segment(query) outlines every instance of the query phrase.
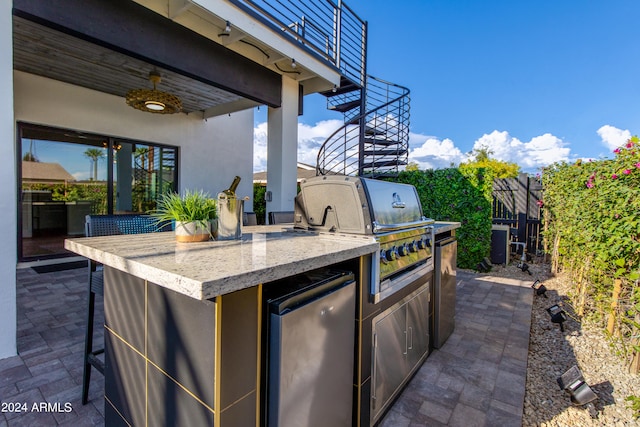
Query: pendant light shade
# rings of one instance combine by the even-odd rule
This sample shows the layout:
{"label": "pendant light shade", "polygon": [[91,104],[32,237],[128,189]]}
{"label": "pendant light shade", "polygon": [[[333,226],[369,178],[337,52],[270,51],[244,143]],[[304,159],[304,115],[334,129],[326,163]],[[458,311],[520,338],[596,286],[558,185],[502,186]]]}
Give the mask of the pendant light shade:
{"label": "pendant light shade", "polygon": [[139,110],[152,113],[165,114],[173,114],[182,111],[182,102],[178,97],[169,93],[160,91],[156,89],[156,85],[160,83],[161,79],[160,75],[154,71],[149,74],[149,79],[153,84],[153,89],[133,89],[126,93],[126,101],[127,105]]}

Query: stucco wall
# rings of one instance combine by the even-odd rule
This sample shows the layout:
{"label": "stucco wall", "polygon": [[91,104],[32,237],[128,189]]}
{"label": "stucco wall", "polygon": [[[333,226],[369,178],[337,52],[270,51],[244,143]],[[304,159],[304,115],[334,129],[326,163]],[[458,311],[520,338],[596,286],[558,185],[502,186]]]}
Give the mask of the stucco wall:
{"label": "stucco wall", "polygon": [[[124,98],[106,94],[26,73],[14,71],[15,120],[38,124],[172,145],[180,147],[180,189],[203,189],[213,195],[228,187],[235,175],[240,175],[242,179],[238,192],[240,196],[252,196],[253,150],[253,109],[203,120],[200,113],[168,115],[158,115],[135,110],[125,104]],[[245,209],[252,210],[252,201]]]}
{"label": "stucco wall", "polygon": [[17,257],[16,238],[17,218],[16,209],[15,162],[13,109],[12,30],[12,18],[11,14],[12,2],[0,2],[0,142],[0,180],[3,184],[0,188],[0,216],[3,226],[0,230],[0,239],[3,243],[0,247],[0,310],[0,359],[16,355],[16,263]]}

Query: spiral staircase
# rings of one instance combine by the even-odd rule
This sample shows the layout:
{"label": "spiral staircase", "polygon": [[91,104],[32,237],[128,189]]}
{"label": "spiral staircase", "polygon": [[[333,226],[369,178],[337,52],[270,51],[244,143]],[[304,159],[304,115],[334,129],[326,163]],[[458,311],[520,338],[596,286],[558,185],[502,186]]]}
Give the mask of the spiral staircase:
{"label": "spiral staircase", "polygon": [[410,90],[404,87],[367,75],[362,86],[355,84],[347,78],[342,79],[340,87],[323,93],[327,100],[327,109],[344,113],[344,124],[331,135],[320,148],[317,158],[316,175],[340,174],[376,178],[397,176],[403,166],[407,165],[409,148]]}

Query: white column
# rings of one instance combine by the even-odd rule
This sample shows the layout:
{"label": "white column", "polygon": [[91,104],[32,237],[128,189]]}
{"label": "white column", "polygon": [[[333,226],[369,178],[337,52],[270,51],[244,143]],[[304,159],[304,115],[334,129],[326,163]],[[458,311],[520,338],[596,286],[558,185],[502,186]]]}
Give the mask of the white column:
{"label": "white column", "polygon": [[268,113],[267,179],[267,194],[271,194],[271,200],[266,202],[266,212],[277,211],[292,211],[294,207],[294,199],[296,195],[297,187],[296,181],[297,177],[298,103],[298,82],[288,77],[282,76],[282,103],[280,108],[269,108]]}
{"label": "white column", "polygon": [[13,84],[12,1],[1,1],[0,6],[0,158],[0,181],[4,183],[0,188],[0,212],[3,226],[0,230],[0,239],[3,243],[0,248],[0,311],[0,359],[17,355],[16,337],[17,323],[16,306],[17,222],[16,172],[15,167],[16,159],[13,102]]}

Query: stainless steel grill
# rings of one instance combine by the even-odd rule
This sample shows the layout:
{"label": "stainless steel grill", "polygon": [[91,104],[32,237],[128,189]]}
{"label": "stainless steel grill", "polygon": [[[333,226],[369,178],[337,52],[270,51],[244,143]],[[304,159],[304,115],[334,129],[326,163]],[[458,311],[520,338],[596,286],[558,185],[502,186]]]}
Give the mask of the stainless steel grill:
{"label": "stainless steel grill", "polygon": [[433,226],[434,220],[424,217],[416,188],[410,185],[363,178],[337,175],[310,178],[302,181],[300,194],[296,198],[294,220],[294,227],[322,232],[361,235],[370,235],[380,243],[379,262],[373,264],[371,291],[374,303],[378,302],[424,275],[430,274],[433,269],[433,249],[434,245]]}

